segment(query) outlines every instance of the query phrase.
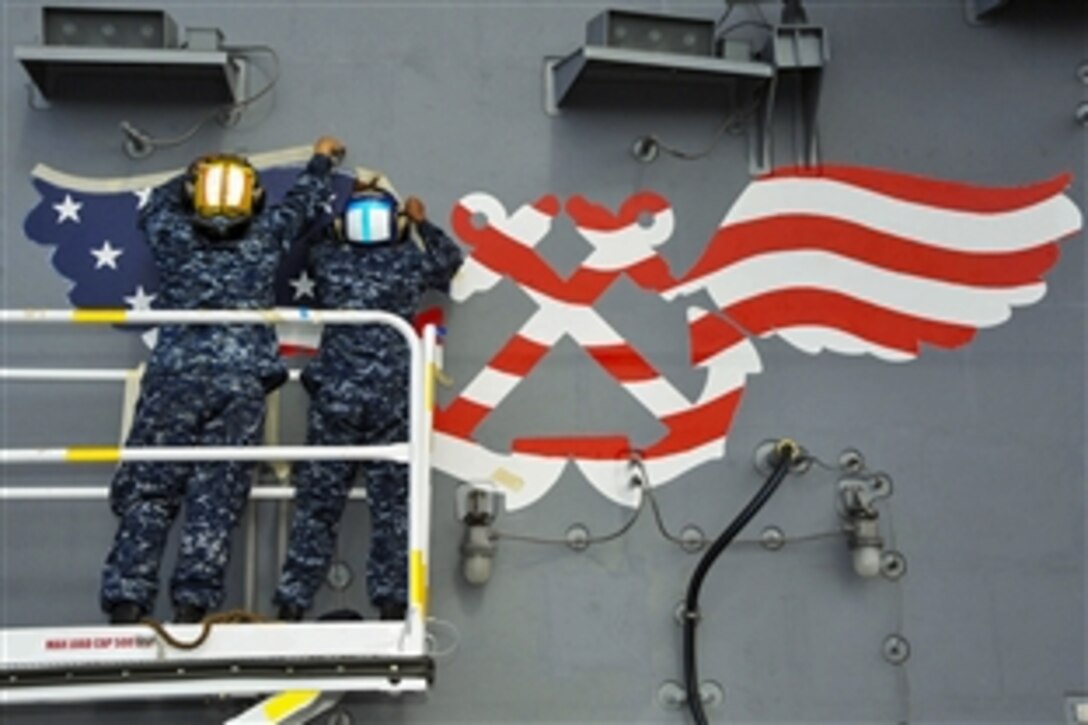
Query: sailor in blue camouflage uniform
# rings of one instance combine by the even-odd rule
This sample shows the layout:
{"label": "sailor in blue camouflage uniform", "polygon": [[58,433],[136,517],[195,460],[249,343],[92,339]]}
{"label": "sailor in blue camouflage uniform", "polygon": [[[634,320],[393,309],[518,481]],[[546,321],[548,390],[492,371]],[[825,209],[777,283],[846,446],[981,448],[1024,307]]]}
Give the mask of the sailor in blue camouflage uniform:
{"label": "sailor in blue camouflage uniform", "polygon": [[[320,216],[331,197],[331,169],[345,152],[342,143],[326,136],[315,142],[313,157],[281,203],[262,210],[263,192],[255,171],[244,158],[228,155],[202,157],[187,172],[155,190],[137,220],[150,248],[159,278],[158,309],[268,309],[274,306],[274,278],[280,258],[292,241]],[[102,574],[100,604],[113,623],[136,622],[153,610],[158,588],[158,569],[169,530],[183,503],[186,509],[176,565],[169,588],[176,622],[196,622],[222,603],[231,534],[247,502],[254,464],[240,461],[198,462],[127,462],[118,469],[111,486],[110,503],[120,522]],[[261,439],[266,394],[286,380],[287,370],[278,353],[275,333],[269,326],[248,324],[162,325],[141,384],[141,393],[126,446],[240,446],[257,444]]]}
{"label": "sailor in blue camouflage uniform", "polygon": [[[296,504],[285,563],[274,598],[281,620],[301,620],[325,577],[335,546],[340,518],[358,468],[363,469],[372,526],[366,577],[369,598],[384,619],[404,619],[407,600],[407,520],[408,466],[388,461],[304,461],[295,467]],[[388,311],[411,322],[427,289],[448,292],[451,280],[463,261],[463,252],[441,229],[426,220],[423,203],[413,196],[406,201],[401,215],[417,227],[422,244],[397,227],[396,199],[358,183],[342,214],[311,247],[310,260],[320,306],[327,308]],[[409,350],[400,334],[386,325],[328,326],[323,332],[317,357],[304,369],[302,379],[310,395],[307,442],[313,445],[380,445],[408,440]]]}

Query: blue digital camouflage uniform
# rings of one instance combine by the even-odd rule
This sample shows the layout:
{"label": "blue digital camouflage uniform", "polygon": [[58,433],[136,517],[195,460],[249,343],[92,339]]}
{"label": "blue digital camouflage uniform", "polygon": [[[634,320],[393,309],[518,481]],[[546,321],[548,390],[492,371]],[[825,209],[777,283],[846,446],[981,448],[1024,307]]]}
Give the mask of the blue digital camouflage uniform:
{"label": "blue digital camouflage uniform", "polygon": [[[303,381],[310,394],[307,443],[314,445],[377,445],[408,440],[409,352],[400,334],[385,325],[358,326],[329,326],[323,331],[319,353],[303,372]],[[411,321],[427,288],[448,293],[450,281],[464,259],[461,250],[443,231],[426,221],[418,225],[425,249],[410,241],[367,248],[340,241],[331,228],[311,249],[310,260],[316,281],[318,302],[325,308],[383,310]],[[303,461],[295,467],[296,504],[287,556],[274,600],[279,605],[308,610],[327,570],[335,546],[338,524],[360,463],[353,461]],[[371,516],[371,537],[366,578],[369,597],[375,605],[407,603],[407,466],[387,461],[362,462]]]}
{"label": "blue digital camouflage uniform", "polygon": [[[158,588],[158,569],[167,535],[183,501],[186,512],[171,589],[172,603],[209,610],[221,605],[231,532],[245,507],[251,483],[252,462],[123,463],[110,486],[111,509],[121,520],[103,571],[100,601],[105,612],[120,601],[135,602],[146,612],[152,611]],[[162,325],[148,364],[127,446],[236,446],[256,444],[261,438],[266,393],[286,380],[286,367],[278,355],[275,333],[268,325]],[[156,309],[271,309],[274,305],[274,276],[282,253],[330,200],[330,158],[316,154],[282,202],[256,215],[237,239],[209,240],[193,223],[192,213],[183,195],[183,176],[156,189],[139,215],[139,225],[146,237],[160,278]]]}

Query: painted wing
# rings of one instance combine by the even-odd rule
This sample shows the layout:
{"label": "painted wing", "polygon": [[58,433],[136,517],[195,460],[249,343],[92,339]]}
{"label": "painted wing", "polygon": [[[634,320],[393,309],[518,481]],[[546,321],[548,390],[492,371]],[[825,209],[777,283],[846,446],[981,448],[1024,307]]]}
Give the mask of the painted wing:
{"label": "painted wing", "polygon": [[[55,270],[72,284],[67,297],[75,308],[150,308],[159,287],[150,252],[136,225],[137,211],[145,201],[150,189],[180,172],[181,168],[142,176],[103,178],[71,175],[40,164],[32,172],[32,181],[41,198],[24,219],[24,231],[30,241],[54,248],[52,263]],[[251,156],[251,161],[261,172],[261,180],[272,203],[283,197],[311,153],[310,147],[298,147]],[[307,285],[296,284],[305,270],[306,254],[298,246],[286,255],[277,273],[276,285],[277,305],[285,307],[314,306],[315,300]],[[289,351],[306,351],[316,346],[316,331],[311,325],[279,329],[282,346]],[[338,174],[333,183],[337,199],[345,200],[352,181],[351,174]]]}
{"label": "painted wing", "polygon": [[978,331],[1008,321],[1013,308],[1037,303],[1047,291],[1043,276],[1059,259],[1059,241],[1081,230],[1082,214],[1064,193],[1072,178],[1067,174],[1025,187],[987,188],[863,168],[825,167],[816,172],[788,168],[752,182],[729,211],[696,265],[665,295],[670,298],[706,289],[719,309],[755,336],[777,335],[810,355],[826,350],[847,354],[870,354],[889,361],[908,361],[918,356],[924,345],[950,349],[966,345]]}

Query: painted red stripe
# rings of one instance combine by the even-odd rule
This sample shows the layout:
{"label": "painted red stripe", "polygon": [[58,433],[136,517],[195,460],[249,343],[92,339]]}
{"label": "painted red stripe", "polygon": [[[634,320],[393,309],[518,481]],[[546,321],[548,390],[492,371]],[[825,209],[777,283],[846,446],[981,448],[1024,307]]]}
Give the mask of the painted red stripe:
{"label": "painted red stripe", "polygon": [[668,434],[644,451],[643,456],[648,459],[657,458],[694,449],[699,446],[721,438],[728,433],[744,390],[738,389],[692,409],[663,418],[661,422],[668,428]]}
{"label": "painted red stripe", "polygon": [[543,356],[548,352],[549,348],[519,335],[514,335],[506,344],[487,365],[502,372],[521,377],[527,375]]}
{"label": "painted red stripe", "polygon": [[615,460],[626,459],[632,451],[629,439],[623,435],[540,437],[514,439],[512,446],[513,452],[549,457],[574,458],[594,460]]}
{"label": "painted red stripe", "polygon": [[591,305],[598,299],[619,275],[617,271],[603,271],[580,269],[568,280],[564,280],[532,249],[510,239],[500,231],[490,226],[479,229],[473,226],[469,210],[461,205],[456,205],[452,213],[453,229],[464,241],[474,247],[472,255],[475,260],[499,274],[512,278],[516,283],[546,295],[556,300],[572,304]]}
{"label": "painted red stripe", "polygon": [[615,231],[638,224],[643,214],[657,214],[670,208],[669,202],[658,194],[648,191],[641,191],[629,197],[623,203],[617,214],[606,207],[591,201],[578,194],[567,201],[566,209],[576,226],[593,231]]}
{"label": "painted red stripe", "polygon": [[677,283],[676,279],[663,258],[656,256],[645,259],[625,269],[625,273],[640,287],[646,290],[658,292],[668,289]]}
{"label": "painted red stripe", "polygon": [[437,410],[434,417],[434,430],[464,439],[470,439],[472,433],[475,429],[492,410],[460,396],[446,408]]}
{"label": "painted red stripe", "polygon": [[[660,440],[642,451],[643,457],[648,460],[685,452],[719,439],[728,433],[742,396],[743,391],[738,389],[697,407],[662,419],[669,431]],[[513,451],[551,457],[566,457],[593,460],[623,460],[628,458],[633,450],[626,436],[590,436],[581,436],[521,438],[513,441]]]}
{"label": "painted red stripe", "polygon": [[1014,252],[961,252],[937,248],[905,238],[887,234],[845,221],[810,215],[784,215],[722,227],[718,230],[695,265],[680,281],[685,282],[711,274],[729,265],[766,253],[786,251],[824,251],[897,272],[955,283],[986,287],[1016,286],[1037,282],[1057,262],[1060,252],[1057,243],[1040,241],[1040,246]]}
{"label": "painted red stripe", "polygon": [[535,209],[543,214],[553,217],[557,216],[561,209],[561,205],[557,196],[549,194],[541,197],[532,204]]}
{"label": "painted red stripe", "polygon": [[906,201],[942,208],[979,212],[996,212],[1013,210],[1033,205],[1063,192],[1072,182],[1072,174],[1064,173],[1047,180],[1019,187],[988,187],[941,180],[884,170],[846,166],[823,166],[811,168],[785,167],[761,178],[767,179],[794,178],[808,178],[823,179],[843,182]]}
{"label": "painted red stripe", "polygon": [[428,325],[433,325],[441,328],[444,324],[444,317],[445,313],[442,307],[435,306],[431,306],[419,312],[413,317],[412,324],[417,333],[422,336],[423,329]]}
{"label": "painted red stripe", "polygon": [[699,365],[723,351],[735,345],[744,339],[743,334],[732,325],[722,318],[712,314],[708,314],[689,323],[689,331],[692,366]]}
{"label": "painted red stripe", "polygon": [[897,312],[833,292],[803,288],[782,290],[757,296],[728,307],[725,311],[753,334],[760,334],[795,325],[821,326],[840,330],[885,347],[916,355],[920,352],[921,342],[947,349],[963,346],[974,337],[975,330],[965,326],[928,320]]}
{"label": "painted red stripe", "polygon": [[660,373],[632,347],[626,344],[603,346],[586,346],[586,350],[600,366],[620,382],[634,382],[650,380],[660,377]]}
{"label": "painted red stripe", "polygon": [[278,348],[280,354],[285,357],[312,356],[318,351],[315,347],[307,345],[286,343],[281,343]]}

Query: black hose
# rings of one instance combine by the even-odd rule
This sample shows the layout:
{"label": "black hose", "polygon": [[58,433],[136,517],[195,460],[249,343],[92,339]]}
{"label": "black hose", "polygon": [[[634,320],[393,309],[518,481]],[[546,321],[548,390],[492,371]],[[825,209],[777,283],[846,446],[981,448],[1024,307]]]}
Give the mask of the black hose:
{"label": "black hose", "polygon": [[788,473],[796,448],[788,443],[779,446],[776,463],[770,475],[756,494],[733,520],[703,556],[699,562],[689,582],[685,605],[683,629],[683,666],[687,703],[696,725],[708,725],[708,721],[700,699],[696,647],[696,629],[699,613],[698,603],[700,590],[704,579],[718,557],[768,501]]}

